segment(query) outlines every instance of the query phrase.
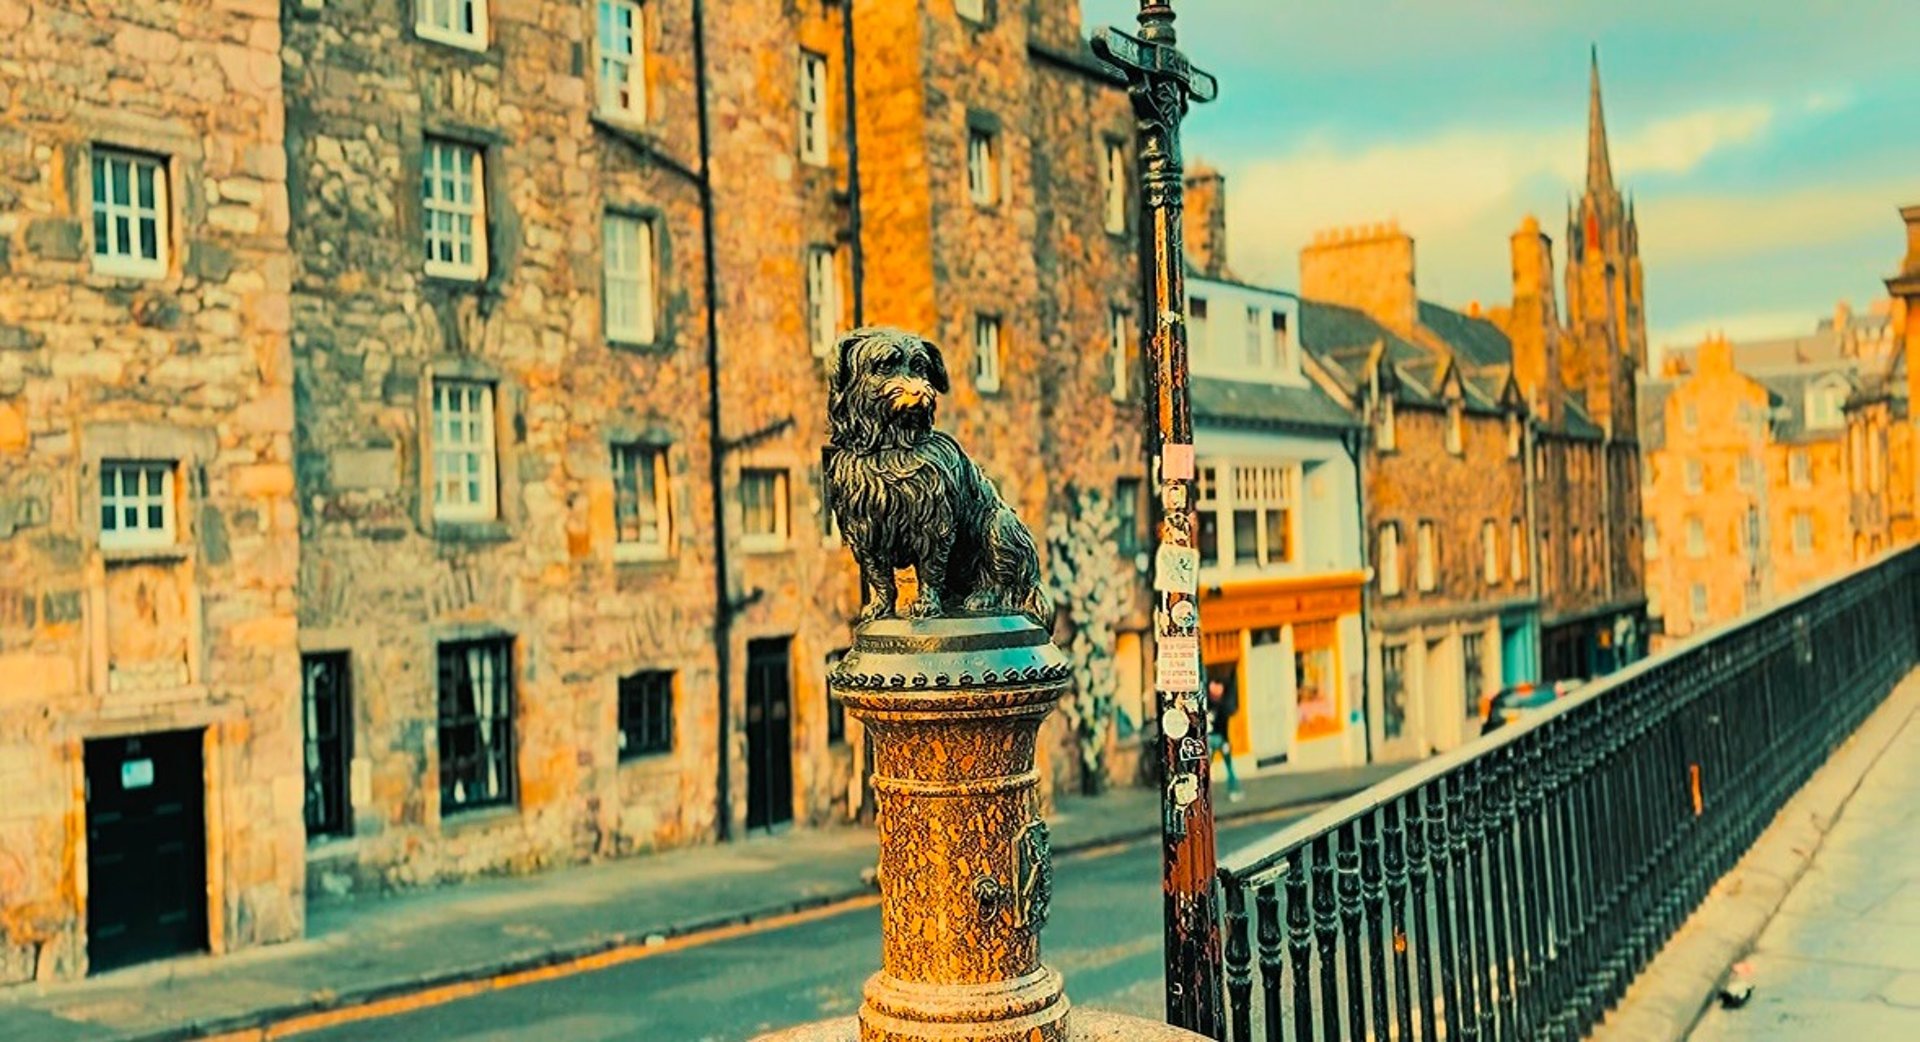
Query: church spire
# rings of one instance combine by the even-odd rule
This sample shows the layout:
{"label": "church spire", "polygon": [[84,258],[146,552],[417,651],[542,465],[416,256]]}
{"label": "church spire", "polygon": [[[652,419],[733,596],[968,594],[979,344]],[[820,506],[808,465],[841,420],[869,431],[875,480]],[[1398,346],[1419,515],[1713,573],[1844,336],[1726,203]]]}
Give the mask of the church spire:
{"label": "church spire", "polygon": [[1602,106],[1600,77],[1597,55],[1597,43],[1591,49],[1590,88],[1589,154],[1588,159],[1587,189],[1590,194],[1605,194],[1614,188]]}

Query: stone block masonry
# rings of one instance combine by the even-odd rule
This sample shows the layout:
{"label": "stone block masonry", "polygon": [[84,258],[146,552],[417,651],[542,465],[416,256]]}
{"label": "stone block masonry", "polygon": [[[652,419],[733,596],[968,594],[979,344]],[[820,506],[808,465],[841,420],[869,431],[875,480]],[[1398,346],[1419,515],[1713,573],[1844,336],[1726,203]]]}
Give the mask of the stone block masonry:
{"label": "stone block masonry", "polygon": [[[221,951],[299,936],[305,914],[295,601],[299,527],[293,490],[293,377],[287,332],[290,257],[278,8],[273,5],[119,7],[110,18],[82,4],[1,2],[7,58],[0,65],[0,794],[0,984],[78,976],[173,918],[193,924],[176,948]],[[168,863],[151,843],[125,846],[110,817],[167,819],[140,795],[164,789],[203,823],[179,863],[203,874],[202,886],[149,873]],[[153,736],[180,732],[180,763],[134,750]],[[119,797],[88,780],[120,750]]]}
{"label": "stone block masonry", "polygon": [[[1117,309],[1137,336],[1132,227],[1109,231],[1102,178],[1108,145],[1132,140],[1125,93],[1090,58],[1071,14],[1028,15],[1007,4],[976,25],[943,4],[861,5],[850,35],[840,5],[545,0],[439,5],[400,1],[93,11],[0,0],[0,29],[19,45],[0,79],[0,671],[0,982],[78,976],[95,967],[113,883],[92,866],[88,788],[97,768],[193,772],[197,823],[179,826],[210,897],[157,952],[234,948],[299,936],[306,895],[416,886],[704,842],[756,828],[845,820],[868,809],[860,728],[829,706],[824,673],[849,636],[860,593],[820,491],[824,340],[861,320],[922,328],[946,347],[956,386],[945,415],[1037,532],[1068,491],[1141,478],[1137,385],[1115,394],[1110,329]],[[970,132],[991,132],[992,204],[969,199]],[[1058,748],[1041,759],[1068,783],[1079,757]],[[982,317],[1000,322],[991,366],[980,358]],[[133,899],[134,918],[178,912]]]}

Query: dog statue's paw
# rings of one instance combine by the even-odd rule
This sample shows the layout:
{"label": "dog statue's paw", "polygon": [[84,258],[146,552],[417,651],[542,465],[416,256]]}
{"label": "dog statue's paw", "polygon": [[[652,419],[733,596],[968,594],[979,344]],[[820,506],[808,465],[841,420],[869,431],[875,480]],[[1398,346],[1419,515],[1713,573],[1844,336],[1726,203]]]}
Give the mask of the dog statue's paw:
{"label": "dog statue's paw", "polygon": [[983,614],[999,612],[1004,608],[1001,598],[989,589],[983,589],[970,594],[963,603],[964,610],[970,613],[978,613]]}
{"label": "dog statue's paw", "polygon": [[943,606],[938,596],[930,591],[922,591],[909,605],[906,612],[907,618],[918,619],[936,618],[943,614]]}
{"label": "dog statue's paw", "polygon": [[874,599],[859,613],[857,621],[863,623],[882,618],[890,618],[895,616],[895,607],[891,597]]}

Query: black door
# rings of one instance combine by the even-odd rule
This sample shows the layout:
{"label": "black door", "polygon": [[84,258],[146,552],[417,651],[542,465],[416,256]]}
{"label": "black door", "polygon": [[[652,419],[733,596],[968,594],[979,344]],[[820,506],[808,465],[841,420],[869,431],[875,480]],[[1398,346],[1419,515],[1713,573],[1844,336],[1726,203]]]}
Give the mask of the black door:
{"label": "black door", "polygon": [[747,684],[748,828],[773,828],[790,822],[792,815],[791,710],[789,638],[750,641],[747,659]]}
{"label": "black door", "polygon": [[88,840],[88,940],[90,969],[93,973],[207,948],[202,731],[180,731],[96,740],[85,742],[86,797]]}

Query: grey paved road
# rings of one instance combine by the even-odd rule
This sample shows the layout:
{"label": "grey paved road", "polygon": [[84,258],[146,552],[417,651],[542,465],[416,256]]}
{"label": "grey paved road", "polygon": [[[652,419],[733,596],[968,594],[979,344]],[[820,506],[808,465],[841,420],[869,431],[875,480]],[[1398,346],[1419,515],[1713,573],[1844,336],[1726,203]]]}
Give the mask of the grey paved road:
{"label": "grey paved road", "polygon": [[[578,975],[486,994],[419,1011],[298,1036],[299,1042],[386,1042],[739,1042],[767,1029],[853,1012],[858,1006],[861,983],[879,964],[878,909],[864,908],[812,921],[680,950]],[[1074,1002],[1152,1016],[1161,1011],[1161,910],[1157,843],[1143,843],[1116,850],[1062,858],[1056,869],[1055,900],[1043,943],[1045,961],[1064,972]],[[1239,823],[1223,831],[1220,846],[1224,852],[1272,830],[1288,818]]]}

